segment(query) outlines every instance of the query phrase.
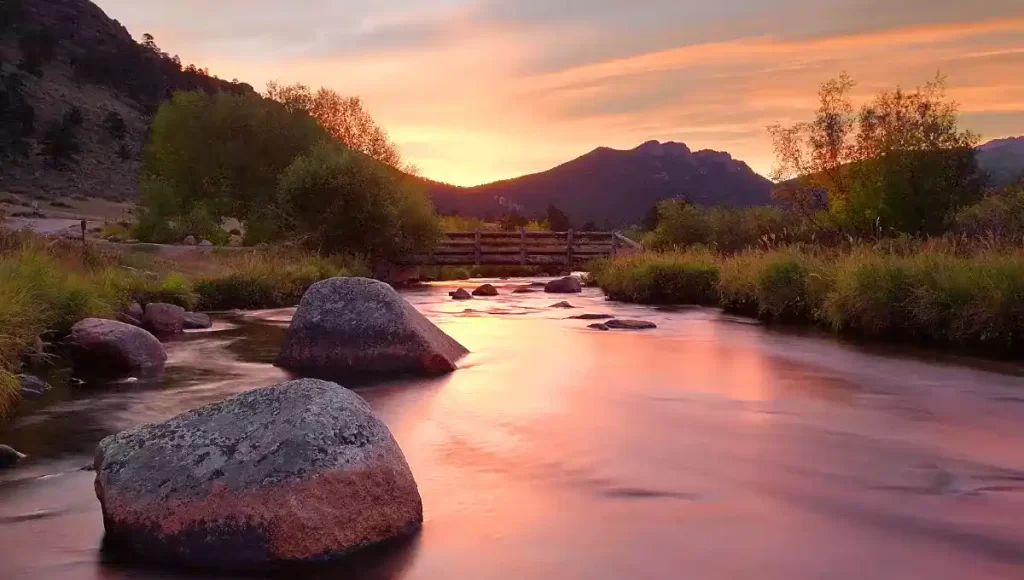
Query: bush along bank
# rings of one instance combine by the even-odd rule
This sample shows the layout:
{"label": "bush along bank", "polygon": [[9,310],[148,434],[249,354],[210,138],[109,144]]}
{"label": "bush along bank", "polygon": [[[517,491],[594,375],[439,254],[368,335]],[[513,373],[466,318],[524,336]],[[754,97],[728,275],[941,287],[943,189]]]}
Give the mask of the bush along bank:
{"label": "bush along bank", "polygon": [[21,372],[26,355],[37,350],[40,337],[46,342],[59,342],[77,322],[87,318],[116,318],[125,314],[132,303],[168,303],[187,309],[216,310],[270,308],[295,305],[309,286],[325,278],[366,273],[366,268],[356,260],[325,258],[281,250],[270,250],[248,253],[213,253],[176,262],[143,252],[114,252],[82,247],[78,243],[48,240],[33,235],[0,233],[0,421],[11,413],[21,398],[17,375]]}
{"label": "bush along bank", "polygon": [[667,253],[647,253],[594,263],[591,269],[592,277],[611,299],[638,303],[719,305],[729,312],[756,317],[766,322],[814,324],[836,332],[872,338],[980,349],[992,355],[1015,355],[1024,344],[1024,251],[1016,249],[963,252],[937,245],[920,244],[916,249],[863,246],[840,252],[795,247],[772,250],[750,250],[730,257],[698,249]]}

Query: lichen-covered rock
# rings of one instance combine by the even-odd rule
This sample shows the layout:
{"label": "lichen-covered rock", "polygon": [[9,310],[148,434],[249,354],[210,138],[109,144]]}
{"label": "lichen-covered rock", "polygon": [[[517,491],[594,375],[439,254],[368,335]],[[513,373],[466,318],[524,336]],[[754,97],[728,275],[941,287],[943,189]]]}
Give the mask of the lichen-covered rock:
{"label": "lichen-covered rock", "polygon": [[474,297],[468,292],[464,289],[460,288],[457,290],[449,293],[450,297],[454,300],[460,301],[463,300],[470,300]]}
{"label": "lichen-covered rock", "polygon": [[142,320],[144,328],[158,335],[171,335],[183,332],[185,311],[182,307],[170,304],[160,303],[148,303],[145,308],[145,313]]}
{"label": "lichen-covered rock", "polygon": [[101,504],[107,538],[115,546],[148,561],[230,571],[267,570],[281,564],[326,562],[337,559],[356,549],[413,532],[422,524],[422,501],[408,464],[387,427],[358,395],[333,383],[305,379],[244,393],[228,400],[182,414],[161,424],[143,426],[105,438],[97,447],[95,490]]}
{"label": "lichen-covered rock", "polygon": [[657,324],[648,321],[625,319],[613,319],[605,323],[608,328],[615,330],[640,330],[657,329]]}
{"label": "lichen-covered rock", "polygon": [[582,286],[580,281],[577,277],[569,276],[556,280],[554,280],[546,284],[544,291],[548,293],[578,293],[582,292]]}
{"label": "lichen-covered rock", "polygon": [[484,284],[479,287],[472,292],[473,296],[486,297],[492,297],[500,295],[497,290],[493,285],[489,284]]}
{"label": "lichen-covered rock", "polygon": [[209,316],[203,313],[186,312],[183,317],[183,328],[188,330],[207,329],[212,326],[212,322]]}
{"label": "lichen-covered rock", "polygon": [[303,297],[283,341],[278,361],[278,365],[301,375],[327,379],[404,374],[438,375],[454,371],[458,360],[468,353],[465,348],[442,331],[402,298],[392,287],[379,281],[362,278],[334,278],[314,284]]}
{"label": "lichen-covered rock", "polygon": [[144,329],[117,321],[91,318],[82,320],[73,326],[68,340],[76,367],[84,367],[102,371],[108,374],[139,369],[152,369],[162,367],[167,359],[166,352],[158,339]]}

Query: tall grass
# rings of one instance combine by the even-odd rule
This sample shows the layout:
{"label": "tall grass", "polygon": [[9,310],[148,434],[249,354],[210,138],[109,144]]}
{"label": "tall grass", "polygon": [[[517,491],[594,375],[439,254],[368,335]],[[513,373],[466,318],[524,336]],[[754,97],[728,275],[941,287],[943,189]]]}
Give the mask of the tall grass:
{"label": "tall grass", "polygon": [[591,273],[610,298],[623,301],[653,304],[682,303],[709,305],[717,303],[717,289],[720,277],[720,266],[716,255],[705,249],[693,248],[684,252],[634,254],[615,259],[596,262]]}
{"label": "tall grass", "polygon": [[730,257],[699,250],[674,253],[648,253],[623,257],[593,265],[592,274],[599,286],[613,299],[643,303],[718,304],[728,311],[776,322],[815,324],[839,332],[874,338],[982,348],[994,353],[1011,354],[1024,346],[1024,249],[978,250],[969,251],[953,243],[860,246],[846,252],[795,247],[772,250],[749,250]]}

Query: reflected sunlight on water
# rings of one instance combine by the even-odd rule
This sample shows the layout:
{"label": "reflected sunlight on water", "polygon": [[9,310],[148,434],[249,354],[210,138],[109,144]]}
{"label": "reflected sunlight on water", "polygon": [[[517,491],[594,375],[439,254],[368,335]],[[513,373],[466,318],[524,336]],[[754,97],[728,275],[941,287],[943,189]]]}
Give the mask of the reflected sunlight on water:
{"label": "reflected sunlight on water", "polygon": [[[1024,578],[1024,401],[1019,369],[979,362],[865,350],[812,336],[778,333],[704,309],[658,309],[610,303],[593,290],[567,298],[576,309],[549,308],[566,297],[509,294],[521,281],[494,281],[502,296],[454,303],[446,295],[456,284],[436,284],[405,294],[414,305],[472,351],[455,374],[436,379],[400,379],[358,389],[390,427],[410,462],[424,498],[426,526],[415,541],[394,551],[352,564],[348,573],[382,578],[679,578],[681,569],[698,578]],[[24,547],[0,559],[0,577],[54,578],[141,577],[100,560],[98,549],[103,528],[89,473],[79,472],[102,435],[287,378],[272,363],[291,309],[219,316],[217,330],[171,342],[168,372],[149,384],[111,386],[86,393],[64,393],[27,410],[0,434],[0,440],[35,456],[30,463],[0,475],[0,545]],[[567,319],[586,312],[652,320],[659,329],[641,333],[592,331],[585,321]]]}

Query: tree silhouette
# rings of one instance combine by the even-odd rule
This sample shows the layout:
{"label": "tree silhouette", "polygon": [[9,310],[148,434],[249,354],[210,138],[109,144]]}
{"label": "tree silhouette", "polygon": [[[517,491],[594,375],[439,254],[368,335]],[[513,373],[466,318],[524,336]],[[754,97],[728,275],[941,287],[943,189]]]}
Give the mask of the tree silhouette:
{"label": "tree silhouette", "polygon": [[567,215],[553,204],[549,204],[547,210],[547,222],[552,232],[564,232],[572,229],[571,223]]}

